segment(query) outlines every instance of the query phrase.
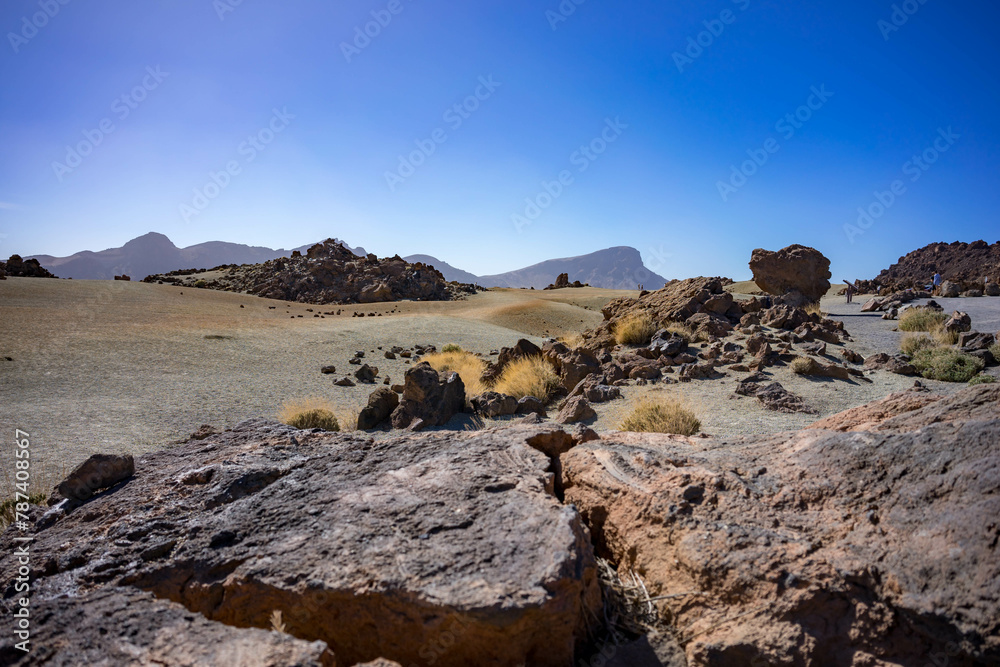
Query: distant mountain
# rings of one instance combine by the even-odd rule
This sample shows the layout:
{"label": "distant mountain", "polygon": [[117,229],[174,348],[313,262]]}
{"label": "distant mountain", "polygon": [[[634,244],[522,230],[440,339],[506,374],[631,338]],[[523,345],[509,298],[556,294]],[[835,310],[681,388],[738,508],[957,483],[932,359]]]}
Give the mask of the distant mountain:
{"label": "distant mountain", "polygon": [[[163,234],[151,232],[127,242],[124,246],[96,252],[82,251],[67,257],[55,257],[47,255],[33,255],[45,268],[64,278],[87,279],[112,279],[114,275],[127,274],[137,281],[151,274],[167,273],[174,270],[198,268],[205,269],[225,264],[256,264],[289,255],[295,250],[305,253],[312,244],[289,250],[260,247],[217,241],[203,243],[180,249]],[[365,255],[365,249],[360,248],[348,248],[356,254]]]}
{"label": "distant mountain", "polygon": [[618,246],[581,256],[548,260],[522,269],[501,274],[479,277],[478,284],[487,287],[518,287],[542,289],[554,283],[559,274],[567,273],[571,283],[577,280],[595,287],[610,289],[625,289],[634,290],[640,282],[647,290],[661,289],[667,280],[644,267],[639,251],[632,247]]}
{"label": "distant mountain", "polygon": [[409,263],[415,263],[420,262],[431,266],[440,271],[447,281],[456,281],[462,283],[469,283],[474,284],[478,283],[479,279],[476,275],[454,267],[445,262],[428,255],[417,254],[402,258]]}

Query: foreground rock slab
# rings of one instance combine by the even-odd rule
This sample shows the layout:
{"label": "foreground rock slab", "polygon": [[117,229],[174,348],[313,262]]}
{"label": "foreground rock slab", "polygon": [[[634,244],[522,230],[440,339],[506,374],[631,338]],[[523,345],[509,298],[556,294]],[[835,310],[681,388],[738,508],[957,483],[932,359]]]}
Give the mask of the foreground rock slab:
{"label": "foreground rock slab", "polygon": [[52,667],[77,667],[81,665],[142,665],[175,666],[228,665],[244,667],[333,667],[338,663],[324,642],[304,642],[284,633],[253,629],[235,628],[209,621],[175,603],[157,599],[150,593],[124,588],[109,587],[79,596],[65,596],[46,599],[31,607],[33,630],[27,655],[8,643],[0,644],[0,665],[46,665]]}
{"label": "foreground rock slab", "polygon": [[[136,459],[135,477],[97,496],[33,536],[32,552],[38,573],[32,604],[58,606],[60,598],[104,590],[144,591],[184,608],[190,623],[205,617],[205,642],[239,628],[270,628],[274,612],[281,612],[286,632],[306,642],[322,641],[343,666],[385,657],[406,664],[455,665],[568,665],[601,603],[589,534],[576,510],[555,498],[551,458],[527,444],[528,436],[513,429],[507,432],[410,434],[379,442],[357,435],[304,431],[256,419],[230,431]],[[94,637],[48,629],[62,639],[51,644],[56,664],[71,664]],[[11,582],[18,568],[13,528],[0,536],[0,574]],[[191,626],[179,627],[172,640],[182,644],[199,636]],[[15,591],[4,590],[5,614],[13,609]],[[245,664],[239,663],[164,660],[161,664]],[[9,637],[2,637],[0,650],[9,650]],[[136,641],[147,648],[154,635]],[[282,664],[312,664],[304,658]]]}
{"label": "foreground rock slab", "polygon": [[[652,596],[664,596],[660,615],[670,618],[690,665],[821,665],[874,666],[931,664],[928,656],[947,656],[948,664],[1000,664],[1000,449],[1000,391],[987,385],[913,409],[913,400],[892,399],[899,408],[894,429],[852,433],[810,430],[722,442],[681,437],[614,433],[575,447],[561,457],[566,502],[574,502],[590,523],[597,553],[642,576]],[[844,420],[884,427],[871,411]],[[968,417],[943,421],[948,414]]]}

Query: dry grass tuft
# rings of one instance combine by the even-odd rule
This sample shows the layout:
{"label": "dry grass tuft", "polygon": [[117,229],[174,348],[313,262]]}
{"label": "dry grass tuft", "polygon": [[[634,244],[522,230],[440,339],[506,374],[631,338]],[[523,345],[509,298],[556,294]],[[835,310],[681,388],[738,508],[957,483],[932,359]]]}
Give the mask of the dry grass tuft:
{"label": "dry grass tuft", "polygon": [[623,345],[645,345],[649,343],[657,328],[651,317],[645,311],[637,314],[630,314],[617,321],[614,326],[614,333],[616,341]]}
{"label": "dry grass tuft", "polygon": [[16,473],[15,461],[24,459],[15,459],[12,455],[3,457],[2,463],[4,471],[0,494],[3,499],[0,503],[0,532],[14,521],[18,502],[26,502],[22,499],[18,500],[16,493],[27,493],[28,497],[27,503],[33,505],[44,505],[47,499],[56,486],[65,479],[69,472],[65,465],[57,469],[44,466],[33,451],[30,459],[29,476],[27,486],[17,486],[24,483],[17,480]]}
{"label": "dry grass tuft", "polygon": [[574,349],[583,344],[584,340],[582,334],[576,333],[565,335],[556,340],[563,343],[569,348]]}
{"label": "dry grass tuft", "polygon": [[317,428],[328,431],[341,431],[340,423],[336,415],[334,406],[329,400],[318,397],[305,397],[284,402],[278,412],[278,418],[281,422],[298,429],[310,429]]}
{"label": "dry grass tuft", "polygon": [[450,343],[444,345],[442,349],[442,353],[459,353],[464,351],[458,344]]}
{"label": "dry grass tuft", "polygon": [[984,374],[979,374],[974,377],[968,381],[968,385],[972,386],[980,384],[987,384],[996,383],[997,379],[996,377]]}
{"label": "dry grass tuft", "polygon": [[674,400],[658,401],[643,399],[636,406],[625,418],[620,425],[621,431],[664,433],[683,435],[688,436],[696,434],[701,428],[701,423],[693,412],[682,406],[680,402]]}
{"label": "dry grass tuft", "polygon": [[603,594],[603,602],[604,626],[611,635],[616,644],[625,643],[630,636],[640,636],[658,628],[660,624],[659,612],[643,581],[635,572],[630,570],[623,579],[616,570],[606,559],[596,557],[599,581]]}
{"label": "dry grass tuft", "polygon": [[928,309],[927,308],[909,308],[900,315],[898,327],[899,331],[916,332],[930,332],[934,330],[935,326],[940,326],[947,320],[947,316],[942,312],[933,311]]}
{"label": "dry grass tuft", "polygon": [[901,344],[901,351],[905,354],[912,356],[921,350],[937,347],[939,343],[926,334],[916,335],[910,334],[903,337]]}
{"label": "dry grass tuft", "polygon": [[1000,342],[997,342],[989,348],[989,350],[996,360],[1000,360]]}
{"label": "dry grass tuft", "polygon": [[793,372],[800,375],[815,375],[818,369],[816,362],[812,359],[808,357],[798,357],[791,362],[790,367]]}
{"label": "dry grass tuft", "polygon": [[943,322],[932,326],[930,333],[934,340],[941,346],[951,346],[957,344],[959,336],[959,332],[945,330]]}
{"label": "dry grass tuft", "polygon": [[827,315],[821,311],[821,304],[818,302],[808,304],[804,308],[805,312],[810,315],[815,315],[822,318]]}
{"label": "dry grass tuft", "polygon": [[544,358],[536,356],[518,359],[507,365],[494,387],[495,391],[512,396],[519,399],[528,396],[533,396],[546,401],[560,384],[560,379],[553,366]]}
{"label": "dry grass tuft", "polygon": [[664,327],[668,332],[679,336],[685,340],[689,345],[693,342],[697,342],[708,338],[696,331],[686,324],[679,322],[668,322]]}
{"label": "dry grass tuft", "polygon": [[271,627],[273,631],[282,633],[286,632],[286,626],[282,619],[282,612],[279,610],[273,610],[272,614],[270,618]]}
{"label": "dry grass tuft", "polygon": [[467,396],[472,397],[483,393],[488,389],[481,379],[482,374],[485,369],[485,362],[473,354],[460,349],[456,351],[444,351],[427,355],[420,360],[428,363],[440,373],[453,371],[458,373],[465,387]]}

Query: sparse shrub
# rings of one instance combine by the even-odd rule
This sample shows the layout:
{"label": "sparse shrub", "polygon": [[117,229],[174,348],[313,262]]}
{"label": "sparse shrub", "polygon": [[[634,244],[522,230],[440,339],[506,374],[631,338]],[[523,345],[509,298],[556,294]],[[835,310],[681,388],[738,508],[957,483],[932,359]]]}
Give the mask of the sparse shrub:
{"label": "sparse shrub", "polygon": [[684,407],[677,401],[672,400],[664,401],[654,401],[643,398],[625,418],[620,425],[620,430],[625,431],[666,433],[684,435],[693,435],[701,429],[701,424],[694,413]]}
{"label": "sparse shrub", "polygon": [[969,380],[968,384],[973,385],[994,383],[998,382],[996,377],[984,374],[979,374]]}
{"label": "sparse shrub", "polygon": [[461,350],[448,352],[447,347],[442,352],[426,355],[420,360],[428,363],[440,373],[453,371],[458,373],[465,387],[467,396],[471,397],[482,393],[488,389],[480,379],[485,368],[485,362],[474,354]]}
{"label": "sparse shrub", "polygon": [[534,396],[545,402],[560,384],[560,379],[553,366],[544,358],[535,356],[518,359],[507,365],[494,387],[495,391],[512,396],[519,399],[528,396]]}
{"label": "sparse shrub", "polygon": [[614,333],[616,341],[623,345],[645,345],[649,343],[652,336],[656,331],[656,325],[647,313],[640,313],[627,315],[614,324]]}
{"label": "sparse shrub", "polygon": [[949,331],[945,329],[943,323],[938,323],[940,324],[933,325],[930,332],[933,339],[941,346],[951,346],[957,344],[959,335],[958,331]]}
{"label": "sparse shrub", "polygon": [[990,353],[992,354],[994,358],[1000,361],[1000,342],[997,342],[989,348]]}
{"label": "sparse shrub", "polygon": [[[14,496],[12,490],[11,496],[0,502],[0,531],[14,521],[17,501]],[[41,505],[46,501],[48,494],[39,492],[29,494],[27,503],[35,505]],[[24,502],[23,498],[20,502]]]}
{"label": "sparse shrub", "polygon": [[822,311],[820,302],[816,302],[808,304],[804,307],[805,312],[810,315],[815,315],[819,317],[824,317],[824,313]]}
{"label": "sparse shrub", "polygon": [[913,357],[912,364],[925,378],[949,382],[967,382],[983,370],[984,365],[981,359],[962,353],[956,349],[938,347],[918,351]]}
{"label": "sparse shrub", "polygon": [[933,348],[937,346],[937,342],[929,336],[925,335],[908,335],[903,337],[901,344],[901,351],[907,355],[912,356],[921,350]]}
{"label": "sparse shrub", "polygon": [[900,315],[898,327],[899,331],[918,332],[930,332],[934,330],[935,326],[941,326],[947,320],[947,316],[943,312],[939,312],[922,308],[909,308]]}
{"label": "sparse shrub", "polygon": [[558,338],[558,341],[562,343],[573,350],[583,344],[584,340],[583,336],[577,332],[573,334],[569,334]]}
{"label": "sparse shrub", "polygon": [[691,327],[684,323],[676,322],[668,322],[664,328],[670,333],[680,336],[689,344],[690,344],[703,338],[698,332],[694,331]]}
{"label": "sparse shrub", "polygon": [[298,429],[310,429],[317,428],[328,431],[340,431],[340,425],[331,403],[324,398],[308,397],[284,402],[278,412],[278,417],[281,422]]}
{"label": "sparse shrub", "polygon": [[197,288],[204,288],[207,286],[207,282],[203,279],[199,279],[199,280],[195,282],[194,287]]}
{"label": "sparse shrub", "polygon": [[800,375],[812,375],[816,373],[817,369],[817,365],[815,361],[808,357],[798,357],[791,362],[790,367],[793,372]]}
{"label": "sparse shrub", "polygon": [[444,353],[460,353],[464,350],[458,344],[450,343],[443,346],[442,351]]}
{"label": "sparse shrub", "polygon": [[[13,451],[7,450],[10,457],[4,456],[0,459],[0,466],[3,470],[3,475],[0,481],[0,514],[0,532],[16,519],[16,504],[24,501],[23,497],[18,501],[16,493],[24,493],[23,481],[16,479]],[[34,458],[36,452],[32,451],[30,480],[28,488],[28,503],[35,505],[44,505],[50,493],[67,475],[69,470],[64,463],[55,468],[43,464],[42,460]]]}

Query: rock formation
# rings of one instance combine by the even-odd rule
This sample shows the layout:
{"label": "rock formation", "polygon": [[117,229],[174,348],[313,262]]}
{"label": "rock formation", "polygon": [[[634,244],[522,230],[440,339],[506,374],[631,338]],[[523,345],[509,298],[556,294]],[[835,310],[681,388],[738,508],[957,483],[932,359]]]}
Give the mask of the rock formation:
{"label": "rock formation", "polygon": [[[261,264],[226,267],[221,276],[203,280],[202,287],[227,291],[244,292],[267,298],[318,304],[376,303],[403,300],[447,300],[463,294],[474,293],[476,288],[471,285],[448,284],[440,273],[432,267],[422,264],[410,264],[397,256],[380,260],[373,253],[360,258],[342,244],[331,239],[311,247],[306,253],[271,260]],[[198,276],[178,276],[150,275],[143,282],[159,282],[189,285]]]}
{"label": "rock formation", "polygon": [[21,256],[14,254],[5,262],[0,261],[0,277],[27,277],[56,278],[56,276],[40,265],[39,260],[30,258],[24,261]]}
{"label": "rock formation", "polygon": [[757,248],[753,251],[749,265],[753,275],[753,280],[764,292],[785,298],[792,305],[800,306],[805,304],[818,302],[830,288],[830,261],[817,250],[796,244],[775,252]]}

